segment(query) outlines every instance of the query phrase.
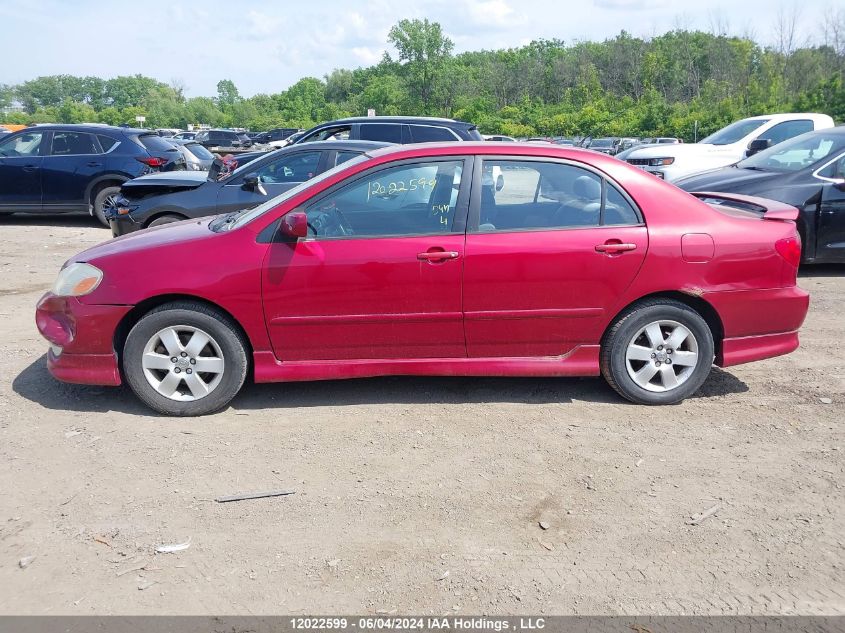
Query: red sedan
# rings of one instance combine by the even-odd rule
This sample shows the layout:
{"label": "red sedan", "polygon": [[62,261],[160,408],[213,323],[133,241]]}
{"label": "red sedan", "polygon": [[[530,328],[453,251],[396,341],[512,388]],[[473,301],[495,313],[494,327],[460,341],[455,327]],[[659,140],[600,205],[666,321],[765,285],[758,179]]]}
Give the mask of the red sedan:
{"label": "red sedan", "polygon": [[488,142],[397,146],[352,159],[250,211],[171,224],[116,239],[83,252],[65,264],[54,287],[37,305],[37,328],[50,343],[47,366],[57,379],[79,383],[119,386],[124,380],[152,408],[171,415],[199,415],[221,409],[237,394],[249,374],[259,382],[352,378],[391,374],[507,376],[602,376],[625,398],[643,404],[673,404],[697,391],[715,363],[724,367],[795,351],[810,297],[795,285],[800,253],[794,208],[766,200],[685,192],[621,161],[591,151],[556,146]]}

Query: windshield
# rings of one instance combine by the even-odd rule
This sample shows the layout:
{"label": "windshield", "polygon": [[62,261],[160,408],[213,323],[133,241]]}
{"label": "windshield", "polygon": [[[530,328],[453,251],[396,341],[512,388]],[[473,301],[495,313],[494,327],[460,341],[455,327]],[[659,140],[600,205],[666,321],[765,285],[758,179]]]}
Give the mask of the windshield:
{"label": "windshield", "polygon": [[731,144],[739,141],[761,126],[769,121],[768,119],[746,119],[736,122],[725,127],[711,135],[706,137],[698,142],[703,144],[724,145]]}
{"label": "windshield", "polygon": [[242,212],[230,226],[230,230],[240,227],[259,217],[269,210],[275,207],[305,190],[356,164],[369,160],[369,156],[365,154],[361,154],[336,166],[309,180],[304,182],[272,199],[248,211]]}
{"label": "windshield", "polygon": [[829,131],[815,132],[806,133],[762,151],[738,163],[737,168],[756,169],[765,171],[792,172],[800,170],[813,164],[845,148],[845,135],[832,133]]}

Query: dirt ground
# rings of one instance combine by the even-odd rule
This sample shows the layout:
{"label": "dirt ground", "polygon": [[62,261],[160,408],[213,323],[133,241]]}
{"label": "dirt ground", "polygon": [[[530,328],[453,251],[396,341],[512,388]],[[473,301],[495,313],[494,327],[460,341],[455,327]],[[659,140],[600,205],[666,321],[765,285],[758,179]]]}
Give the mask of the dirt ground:
{"label": "dirt ground", "polygon": [[[484,613],[489,614],[845,614],[845,437],[845,267],[807,268],[799,282],[813,294],[800,351],[782,358],[714,372],[698,396],[678,406],[651,409],[622,402],[600,379],[455,379],[395,378],[248,387],[225,412],[196,420],[153,416],[125,389],[63,385],[45,371],[45,344],[34,326],[34,304],[68,256],[109,236],[88,218],[29,218],[15,215],[0,222],[0,614]],[[212,499],[220,495],[278,488],[295,490],[292,496],[219,504]],[[155,554],[155,546],[189,541],[191,547],[179,553]],[[686,521],[718,503],[721,509],[696,526]]]}

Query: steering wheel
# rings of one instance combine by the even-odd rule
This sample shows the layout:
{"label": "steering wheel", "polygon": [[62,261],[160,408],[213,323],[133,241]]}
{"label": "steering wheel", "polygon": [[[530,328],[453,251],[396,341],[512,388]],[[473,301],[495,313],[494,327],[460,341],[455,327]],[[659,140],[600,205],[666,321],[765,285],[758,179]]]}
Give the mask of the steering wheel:
{"label": "steering wheel", "polygon": [[332,237],[352,235],[354,232],[351,225],[342,213],[336,208],[320,209],[309,218],[308,225],[315,235]]}

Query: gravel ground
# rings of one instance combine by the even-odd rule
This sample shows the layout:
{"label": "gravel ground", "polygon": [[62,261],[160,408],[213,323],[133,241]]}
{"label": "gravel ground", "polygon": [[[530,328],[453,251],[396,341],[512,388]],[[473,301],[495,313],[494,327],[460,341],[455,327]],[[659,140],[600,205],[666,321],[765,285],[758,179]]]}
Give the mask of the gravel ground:
{"label": "gravel ground", "polygon": [[[197,420],[153,416],[125,389],[64,385],[53,380],[45,369],[45,345],[33,324],[34,304],[68,256],[109,236],[86,217],[0,219],[0,482],[0,614],[54,614],[490,613],[597,614],[845,614],[845,510],[842,425],[845,418],[845,267],[810,267],[799,281],[813,296],[800,350],[790,356],[714,372],[700,393],[677,407],[647,408],[624,403],[599,379],[398,378],[249,386],[225,412]],[[292,496],[219,504],[212,500],[219,495],[276,488],[296,490]],[[155,546],[191,540],[188,550],[156,555]],[[718,511],[695,526],[687,521],[717,504]]]}

